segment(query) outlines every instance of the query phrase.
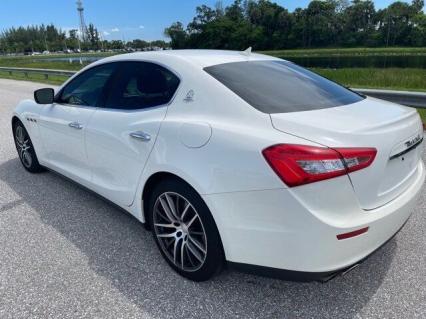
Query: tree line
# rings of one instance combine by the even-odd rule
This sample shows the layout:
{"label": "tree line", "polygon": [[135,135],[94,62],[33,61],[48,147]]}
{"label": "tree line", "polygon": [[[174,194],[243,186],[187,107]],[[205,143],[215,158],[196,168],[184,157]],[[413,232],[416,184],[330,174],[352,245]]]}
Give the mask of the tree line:
{"label": "tree line", "polygon": [[77,29],[66,31],[62,30],[51,24],[47,25],[39,25],[15,28],[13,27],[5,30],[0,33],[0,54],[15,53],[28,53],[49,51],[54,52],[62,51],[63,52],[80,50],[84,51],[93,50],[108,50],[141,49],[155,47],[165,48],[170,45],[162,40],[149,42],[138,39],[127,42],[119,40],[114,40],[108,41],[103,39],[97,28],[92,24],[88,24],[85,36],[80,35]]}
{"label": "tree line", "polygon": [[397,1],[383,9],[377,10],[372,0],[312,0],[306,8],[297,8],[291,13],[285,8],[269,0],[236,0],[230,5],[224,8],[220,0],[214,7],[203,5],[196,8],[196,14],[192,21],[186,27],[180,22],[176,22],[164,30],[165,35],[170,38],[172,47],[176,49],[187,48],[233,49],[242,50],[250,46],[258,50],[328,47],[355,47],[359,46],[374,47],[397,46],[426,46],[426,16],[423,10],[424,0],[413,0],[409,3]]}

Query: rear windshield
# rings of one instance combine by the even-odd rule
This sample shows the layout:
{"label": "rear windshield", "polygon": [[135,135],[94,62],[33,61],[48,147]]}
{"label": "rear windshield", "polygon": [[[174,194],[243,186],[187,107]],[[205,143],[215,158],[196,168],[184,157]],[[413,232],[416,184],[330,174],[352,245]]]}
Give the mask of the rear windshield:
{"label": "rear windshield", "polygon": [[260,111],[268,114],[275,113],[281,113],[316,110],[346,105],[361,101],[363,97],[329,80],[290,62],[284,61],[250,61],[246,62],[238,62],[215,65],[203,69],[251,105]]}

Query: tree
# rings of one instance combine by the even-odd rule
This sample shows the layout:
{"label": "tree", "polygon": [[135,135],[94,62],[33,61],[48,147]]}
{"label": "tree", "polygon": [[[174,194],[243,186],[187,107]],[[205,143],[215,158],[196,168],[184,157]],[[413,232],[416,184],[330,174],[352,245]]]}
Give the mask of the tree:
{"label": "tree", "polygon": [[178,49],[182,49],[186,47],[186,43],[188,36],[186,32],[183,27],[183,24],[180,22],[174,22],[170,27],[165,29],[164,34],[171,39],[171,44],[173,48]]}
{"label": "tree", "polygon": [[90,44],[90,48],[92,49],[96,49],[96,50],[100,49],[100,40],[99,33],[95,26],[93,24],[89,24],[87,28],[87,33],[86,37],[88,41]]}
{"label": "tree", "polygon": [[349,46],[362,45],[368,45],[371,39],[371,35],[375,33],[375,7],[373,1],[369,0],[365,1],[361,0],[354,0],[351,5],[346,8],[342,13],[343,17],[343,22],[342,43]]}

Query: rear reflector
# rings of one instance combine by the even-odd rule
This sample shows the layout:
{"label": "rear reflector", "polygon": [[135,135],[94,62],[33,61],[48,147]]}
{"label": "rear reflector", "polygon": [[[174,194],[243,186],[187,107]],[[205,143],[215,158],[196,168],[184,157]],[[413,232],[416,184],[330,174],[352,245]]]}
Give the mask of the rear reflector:
{"label": "rear reflector", "polygon": [[269,147],[263,151],[263,155],[271,167],[276,173],[289,187],[293,187],[341,176],[367,167],[374,161],[377,151],[373,148],[338,148],[334,149],[330,148],[302,145],[284,144],[280,144]]}
{"label": "rear reflector", "polygon": [[337,239],[340,240],[342,240],[358,236],[365,233],[369,230],[369,227],[366,227],[364,228],[350,232],[342,234],[337,235]]}

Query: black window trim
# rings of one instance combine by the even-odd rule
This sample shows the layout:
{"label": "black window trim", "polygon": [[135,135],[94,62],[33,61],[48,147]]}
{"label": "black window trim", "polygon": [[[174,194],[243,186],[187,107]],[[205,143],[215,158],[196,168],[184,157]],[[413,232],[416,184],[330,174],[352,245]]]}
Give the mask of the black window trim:
{"label": "black window trim", "polygon": [[[139,112],[147,110],[150,110],[167,106],[170,106],[174,101],[179,92],[182,85],[182,78],[180,74],[169,66],[157,61],[146,60],[138,59],[124,59],[122,60],[110,61],[102,63],[99,63],[77,74],[68,81],[65,84],[58,92],[55,96],[54,103],[56,104],[73,107],[90,108],[96,108],[101,109],[106,111],[110,111],[130,113]],[[172,97],[168,103],[163,104],[155,106],[131,110],[128,110],[116,108],[106,108],[104,105],[107,97],[106,95],[113,79],[117,73],[118,69],[114,70],[103,89],[100,97],[99,101],[96,106],[72,105],[73,104],[60,103],[57,101],[61,95],[63,90],[75,79],[81,75],[94,68],[110,64],[126,63],[127,62],[133,62],[148,63],[160,66],[170,72],[178,78],[179,82],[177,87]]]}

